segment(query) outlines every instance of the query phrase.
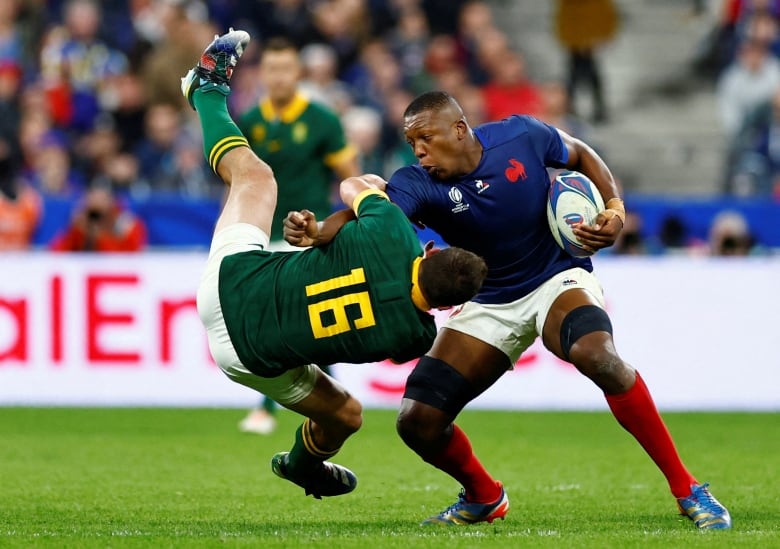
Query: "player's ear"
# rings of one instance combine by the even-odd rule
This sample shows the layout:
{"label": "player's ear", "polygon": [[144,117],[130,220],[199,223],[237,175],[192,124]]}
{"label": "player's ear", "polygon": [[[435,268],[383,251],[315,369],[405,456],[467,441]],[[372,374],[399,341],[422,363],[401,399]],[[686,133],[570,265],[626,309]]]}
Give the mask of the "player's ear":
{"label": "player's ear", "polygon": [[430,257],[432,255],[440,251],[440,249],[434,247],[434,242],[435,241],[431,240],[425,244],[424,249],[424,258]]}
{"label": "player's ear", "polygon": [[462,117],[455,123],[456,135],[458,139],[463,139],[467,136],[468,132],[468,126],[464,118]]}

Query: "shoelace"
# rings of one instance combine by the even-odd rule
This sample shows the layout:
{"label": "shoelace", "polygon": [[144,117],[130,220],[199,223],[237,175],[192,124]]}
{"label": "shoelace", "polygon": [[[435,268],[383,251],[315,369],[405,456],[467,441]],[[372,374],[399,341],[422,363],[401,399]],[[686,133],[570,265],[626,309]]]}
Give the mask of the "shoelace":
{"label": "shoelace", "polygon": [[451,505],[439,514],[440,516],[444,516],[459,507],[463,504],[467,503],[466,494],[463,488],[459,493],[458,497],[458,501]]}
{"label": "shoelace", "polygon": [[707,489],[710,483],[705,483],[693,491],[695,498],[701,505],[709,510],[719,510],[720,506],[712,495]]}

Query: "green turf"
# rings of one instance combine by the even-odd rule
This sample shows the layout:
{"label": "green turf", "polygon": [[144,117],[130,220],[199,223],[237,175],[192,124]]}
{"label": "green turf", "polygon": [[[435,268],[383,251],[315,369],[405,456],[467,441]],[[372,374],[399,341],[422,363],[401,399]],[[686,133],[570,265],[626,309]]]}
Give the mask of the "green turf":
{"label": "green turf", "polygon": [[319,501],[304,497],[302,490],[272,475],[268,460],[277,451],[289,449],[298,417],[282,411],[279,431],[268,437],[238,433],[237,424],[244,410],[176,409],[58,409],[0,408],[0,547],[212,547],[216,546],[342,548],[594,547],[780,547],[780,414],[664,414],[684,459],[700,479],[711,482],[714,494],[729,507],[735,522],[733,531],[697,532],[689,520],[679,517],[662,476],[637,444],[605,413],[464,412],[460,420],[485,464],[507,487],[512,507],[506,521],[453,529],[419,527],[419,521],[452,503],[459,489],[455,482],[418,459],[396,438],[393,411],[366,411],[364,428],[352,439],[336,459],[358,473],[360,484],[353,494]]}

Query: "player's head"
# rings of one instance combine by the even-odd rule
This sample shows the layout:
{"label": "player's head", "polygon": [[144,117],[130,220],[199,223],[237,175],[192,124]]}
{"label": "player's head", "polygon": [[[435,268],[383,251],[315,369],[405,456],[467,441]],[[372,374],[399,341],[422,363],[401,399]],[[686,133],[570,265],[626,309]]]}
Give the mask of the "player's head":
{"label": "player's head", "polygon": [[275,37],[268,40],[263,49],[260,62],[260,74],[268,95],[274,104],[285,104],[293,98],[297,90],[298,84],[302,74],[302,66],[298,50],[294,43],[283,37]]}
{"label": "player's head", "polygon": [[406,139],[423,168],[435,179],[448,180],[472,171],[466,151],[472,145],[473,135],[460,106],[456,100],[444,91],[431,91],[418,96],[409,105],[404,113],[404,131]]}
{"label": "player's head", "polygon": [[462,248],[451,247],[431,254],[427,254],[421,263],[418,278],[422,293],[431,308],[442,308],[461,304],[469,300],[477,294],[487,274],[487,267],[485,261],[477,255]]}

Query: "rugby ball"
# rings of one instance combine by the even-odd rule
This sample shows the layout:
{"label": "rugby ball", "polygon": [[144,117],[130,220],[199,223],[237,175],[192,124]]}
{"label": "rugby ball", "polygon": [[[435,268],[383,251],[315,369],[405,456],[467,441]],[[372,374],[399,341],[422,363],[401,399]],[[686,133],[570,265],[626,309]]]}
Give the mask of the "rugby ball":
{"label": "rugby ball", "polygon": [[606,208],[599,191],[589,178],[579,172],[571,171],[564,171],[557,175],[550,185],[548,196],[547,213],[549,226],[555,240],[560,247],[572,256],[580,258],[591,256],[592,252],[585,250],[573,233],[573,227],[579,224],[592,225],[598,214]]}

